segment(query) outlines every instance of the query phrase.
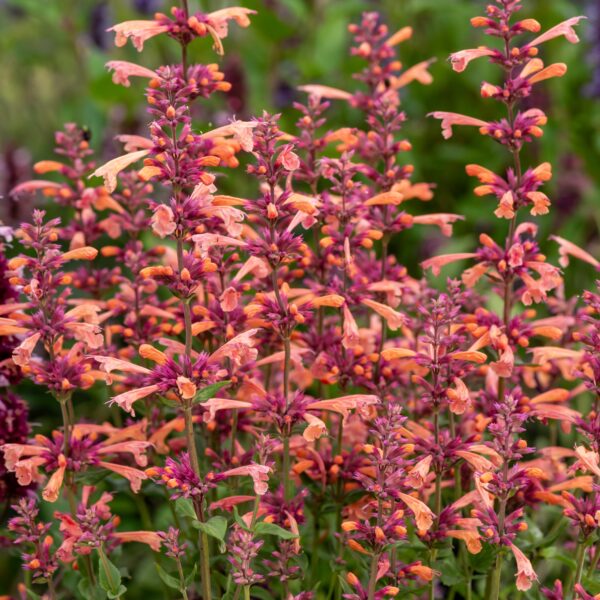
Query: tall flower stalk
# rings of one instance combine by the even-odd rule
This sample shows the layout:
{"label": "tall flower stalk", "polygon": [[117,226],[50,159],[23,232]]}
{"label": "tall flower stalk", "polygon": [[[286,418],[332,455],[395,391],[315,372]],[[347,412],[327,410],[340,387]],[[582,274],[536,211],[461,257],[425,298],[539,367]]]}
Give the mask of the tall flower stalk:
{"label": "tall flower stalk", "polygon": [[[511,467],[511,461],[521,457],[515,450],[511,434],[523,430],[511,428],[511,421],[516,425],[525,420],[525,415],[520,416],[511,387],[516,379],[515,357],[518,347],[511,339],[514,306],[517,297],[526,305],[545,300],[547,293],[561,283],[558,270],[547,263],[540,253],[530,254],[535,248],[536,225],[518,222],[519,211],[527,209],[535,216],[549,213],[550,200],[538,188],[551,177],[551,168],[547,163],[522,171],[521,152],[524,145],[543,135],[542,127],[547,121],[546,115],[538,108],[521,108],[524,99],[528,98],[537,84],[548,79],[563,76],[567,69],[566,64],[558,63],[546,66],[538,56],[540,44],[562,36],[574,44],[578,39],[573,28],[583,17],[574,17],[523,44],[520,40],[522,35],[540,33],[541,25],[534,19],[514,20],[515,13],[523,7],[518,0],[498,0],[486,8],[486,16],[474,17],[470,23],[477,28],[484,28],[486,34],[499,40],[500,48],[483,46],[454,53],[450,58],[454,70],[461,73],[473,59],[485,57],[503,69],[505,79],[499,85],[482,82],[481,97],[495,100],[506,106],[506,118],[489,122],[455,113],[435,112],[431,115],[441,120],[445,139],[451,137],[453,125],[469,125],[478,127],[481,135],[488,136],[508,150],[513,162],[502,176],[478,165],[467,165],[467,174],[477,177],[481,184],[475,191],[478,196],[493,195],[499,200],[494,216],[509,221],[507,236],[502,244],[497,244],[484,234],[480,238],[482,246],[475,254],[446,258],[446,263],[461,258],[475,258],[479,263],[462,276],[466,285],[472,285],[485,273],[495,282],[502,303],[501,320],[497,329],[489,334],[490,341],[498,354],[498,360],[492,364],[497,397],[493,417],[495,435],[501,435],[504,440],[496,449],[502,458],[502,468],[488,488],[497,500],[496,540],[500,547],[494,568],[490,575],[488,597],[497,599],[500,593],[503,553],[501,549],[506,546],[513,548],[507,523],[507,505],[518,489],[518,475]],[[517,584],[520,589],[527,589],[536,575],[530,568]],[[425,264],[436,268],[442,261],[433,259]],[[518,567],[524,558],[516,554]],[[516,515],[516,511],[511,514],[511,523]],[[522,449],[528,446],[523,440]]]}

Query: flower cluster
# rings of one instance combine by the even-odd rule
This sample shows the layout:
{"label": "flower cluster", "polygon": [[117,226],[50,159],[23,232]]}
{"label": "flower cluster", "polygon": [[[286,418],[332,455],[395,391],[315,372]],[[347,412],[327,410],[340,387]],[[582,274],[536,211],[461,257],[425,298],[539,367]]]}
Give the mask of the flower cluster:
{"label": "flower cluster", "polygon": [[[413,36],[411,26],[391,32],[377,13],[368,12],[348,28],[353,59],[360,65],[352,92],[316,83],[300,86],[296,129],[284,132],[281,115],[265,112],[248,121],[216,116],[215,126],[197,122],[194,103],[232,90],[220,64],[192,64],[191,49],[208,37],[219,56],[232,26],[248,27],[254,11],[240,7],[193,13],[185,0],[165,14],[112,26],[117,48],[130,42],[140,52],[159,35],[178,48],[178,61],[154,68],[117,59],[106,63],[117,86],[144,85],[148,124],[142,132],[117,136],[124,153],[97,166],[87,130],[70,123],[56,137],[57,160],[38,161],[34,172],[50,177],[20,183],[13,191],[16,198],[39,193],[60,207],[60,220],[39,209],[14,232],[19,248],[0,247],[0,451],[0,497],[11,512],[7,533],[21,552],[25,576],[21,592],[31,597],[123,598],[151,573],[179,598],[383,599],[395,596],[506,599],[540,584],[539,593],[550,599],[595,597],[600,548],[600,294],[588,290],[580,299],[565,297],[563,271],[572,257],[600,269],[600,261],[558,235],[559,267],[546,256],[536,219],[549,213],[552,166],[547,162],[524,164],[528,145],[538,144],[548,117],[535,105],[537,85],[567,72],[564,63],[545,65],[540,56],[543,44],[560,36],[575,44],[577,16],[544,32],[535,19],[518,19],[519,0],[495,0],[471,23],[492,39],[490,45],[457,52],[450,57],[454,71],[463,72],[472,60],[486,58],[499,75],[481,84],[481,97],[499,108],[495,121],[438,110],[445,139],[457,125],[474,126],[497,147],[507,166],[499,174],[480,164],[467,164],[466,174],[479,180],[474,195],[496,197],[493,215],[508,230],[501,240],[481,230],[474,250],[423,258],[421,268],[437,277],[448,263],[471,261],[458,278],[438,282],[416,277],[393,253],[409,229],[431,226],[435,235],[450,238],[462,215],[427,211],[436,185],[414,181],[402,97],[409,84],[432,85],[430,58],[405,69],[397,49]],[[34,388],[55,398],[43,410],[58,426],[49,431],[28,421],[27,399]],[[339,127],[333,119],[337,104],[348,105],[358,124]],[[143,551],[156,554],[151,572],[136,564]],[[228,183],[242,176],[248,184],[237,196]],[[121,552],[125,541],[143,544],[134,556]],[[140,517],[126,514],[132,501]]]}

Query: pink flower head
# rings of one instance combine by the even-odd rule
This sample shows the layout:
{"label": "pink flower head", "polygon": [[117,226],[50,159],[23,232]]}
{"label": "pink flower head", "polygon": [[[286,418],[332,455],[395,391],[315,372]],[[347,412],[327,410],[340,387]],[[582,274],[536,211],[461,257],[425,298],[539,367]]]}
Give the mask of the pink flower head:
{"label": "pink flower head", "polygon": [[476,529],[464,529],[462,530],[448,530],[446,533],[447,536],[452,538],[462,540],[466,545],[470,554],[478,554],[482,550],[481,537]]}
{"label": "pink flower head", "polygon": [[278,158],[278,159],[287,171],[294,171],[298,169],[300,165],[300,161],[298,156],[293,150],[293,146],[289,145],[283,149]]}
{"label": "pink flower head", "polygon": [[140,490],[142,481],[146,480],[148,477],[144,472],[139,469],[132,467],[109,462],[100,461],[98,464],[99,466],[114,472],[129,480],[131,490],[137,494]]}
{"label": "pink flower head", "polygon": [[148,459],[146,453],[153,445],[151,442],[136,440],[128,440],[115,443],[108,443],[97,450],[97,454],[100,455],[120,453],[128,453],[132,455],[137,465],[143,467],[147,466]]}
{"label": "pink flower head", "polygon": [[575,446],[575,452],[579,461],[579,465],[600,478],[600,455],[592,450],[588,450],[582,446]]}
{"label": "pink flower head", "polygon": [[160,203],[154,211],[151,221],[153,231],[161,238],[164,238],[172,234],[175,230],[177,226],[174,219],[174,213],[170,206]]}
{"label": "pink flower head", "polygon": [[560,257],[559,262],[562,267],[567,267],[569,264],[569,257],[571,256],[588,263],[600,270],[600,262],[587,252],[571,242],[561,237],[553,235],[549,238],[559,243],[559,251]]}
{"label": "pink flower head", "polygon": [[339,89],[327,86],[315,84],[303,85],[298,87],[299,90],[317,98],[336,99],[348,101],[352,99],[352,94]]}
{"label": "pink flower head", "polygon": [[405,26],[400,29],[386,40],[386,45],[391,47],[401,43],[411,38],[413,34],[413,28],[409,26]]}
{"label": "pink flower head", "polygon": [[539,36],[527,45],[530,46],[535,46],[555,38],[562,36],[564,36],[569,42],[574,44],[579,42],[579,39],[573,27],[579,23],[582,19],[586,19],[586,16],[576,16],[578,17],[573,17],[553,27],[549,30]]}
{"label": "pink flower head", "polygon": [[215,420],[217,412],[221,410],[229,410],[249,408],[252,408],[252,403],[238,400],[221,398],[212,398],[204,402],[199,405],[209,411],[204,413],[203,417],[206,422]]}
{"label": "pink flower head", "polygon": [[124,144],[124,150],[127,152],[131,152],[143,149],[151,149],[153,146],[153,142],[149,139],[139,135],[123,134],[121,135],[117,135],[115,139]]}
{"label": "pink flower head", "polygon": [[154,552],[158,552],[160,550],[161,542],[161,538],[157,532],[151,531],[129,531],[125,532],[115,532],[114,537],[122,543],[135,542],[142,543],[148,545]]}
{"label": "pink flower head", "polygon": [[478,472],[485,472],[492,471],[494,467],[493,463],[485,458],[473,452],[465,450],[456,450],[456,455],[462,458],[469,464]]}
{"label": "pink flower head", "polygon": [[414,489],[422,489],[425,484],[427,476],[429,472],[432,460],[432,456],[428,455],[415,464],[411,469],[406,478],[406,484]]}
{"label": "pink flower head", "polygon": [[129,77],[131,76],[144,77],[152,79],[156,77],[156,73],[149,69],[131,62],[123,61],[109,61],[105,66],[111,71],[113,71],[112,79],[115,84],[119,84],[129,88],[130,84]]}
{"label": "pink flower head", "polygon": [[135,48],[141,52],[145,41],[155,36],[168,31],[168,26],[159,24],[156,20],[131,20],[115,25],[107,30],[115,32],[115,44],[118,48],[124,46],[130,37]]}
{"label": "pink flower head", "polygon": [[312,442],[327,434],[327,426],[322,420],[315,416],[309,413],[305,413],[304,418],[309,425],[304,429],[303,434],[304,439],[310,442]]}
{"label": "pink flower head", "polygon": [[240,297],[240,293],[234,287],[230,286],[224,290],[219,298],[221,308],[225,312],[230,312],[236,309],[238,305]]}
{"label": "pink flower head", "polygon": [[240,121],[234,120],[229,124],[204,133],[201,136],[207,139],[212,139],[220,137],[232,136],[238,141],[242,149],[247,152],[251,152],[254,146],[253,133],[254,128],[257,126],[257,122],[253,121]]}
{"label": "pink flower head", "polygon": [[225,477],[238,476],[250,476],[253,480],[254,490],[257,495],[261,496],[267,493],[268,489],[268,481],[271,468],[267,466],[253,463],[254,464],[238,467],[221,473],[221,475]]}
{"label": "pink flower head", "polygon": [[67,463],[66,458],[61,454],[58,461],[58,467],[51,476],[43,490],[42,495],[43,499],[51,503],[56,502],[58,498],[64,479]]}
{"label": "pink flower head", "polygon": [[490,366],[496,374],[500,377],[506,378],[511,376],[514,366],[514,354],[510,346],[506,346],[501,352],[499,360],[490,363]]}
{"label": "pink flower head", "polygon": [[97,362],[99,363],[101,371],[107,374],[106,380],[108,384],[112,383],[111,374],[114,370],[145,375],[150,373],[150,369],[134,363],[120,359],[107,356],[95,355],[90,356]]}
{"label": "pink flower head", "polygon": [[211,362],[219,362],[225,358],[229,358],[238,366],[250,361],[255,360],[258,354],[258,350],[255,347],[258,341],[253,338],[258,333],[259,329],[255,328],[246,331],[236,336],[227,342],[213,353],[208,360]]}
{"label": "pink flower head", "polygon": [[202,257],[208,256],[209,249],[214,246],[225,247],[229,246],[238,247],[244,247],[246,244],[242,241],[229,236],[212,233],[205,233],[192,236],[192,239],[195,243]]}
{"label": "pink flower head", "polygon": [[418,215],[413,218],[413,224],[433,225],[438,227],[444,236],[451,237],[453,230],[452,224],[458,221],[464,220],[464,217],[460,215],[447,213],[433,213],[426,215]]}
{"label": "pink flower head", "polygon": [[422,531],[427,531],[432,527],[435,515],[431,509],[423,502],[413,496],[398,491],[398,495],[403,502],[407,505],[409,509],[413,512],[418,529]]}
{"label": "pink flower head", "polygon": [[[228,25],[230,20],[234,20],[241,28],[247,28],[250,24],[249,15],[256,14],[254,10],[242,7],[229,7],[206,14],[207,22],[205,25],[213,39],[214,43],[213,47],[218,54],[223,55],[224,51],[221,39],[227,38],[228,32]],[[195,18],[193,16],[190,21]],[[204,25],[200,22],[200,26]]]}
{"label": "pink flower head", "polygon": [[22,367],[27,366],[30,362],[33,350],[41,337],[41,332],[37,332],[32,335],[24,339],[13,351],[12,357],[15,364]]}
{"label": "pink flower head", "polygon": [[342,308],[344,318],[343,325],[343,331],[342,344],[346,349],[355,347],[360,343],[358,325],[346,303]]}
{"label": "pink flower head", "polygon": [[379,403],[379,397],[374,395],[362,394],[354,394],[333,399],[316,401],[308,404],[307,408],[313,410],[327,410],[341,414],[346,419],[351,410],[363,411],[368,407]]}
{"label": "pink flower head", "polygon": [[398,77],[391,78],[390,84],[393,89],[398,89],[406,86],[414,81],[416,81],[423,85],[429,85],[434,81],[429,69],[434,59],[423,61],[414,65],[406,70]]}
{"label": "pink flower head", "polygon": [[460,72],[464,71],[470,62],[475,59],[486,56],[491,56],[496,53],[492,50],[484,46],[474,49],[467,49],[452,54],[449,59],[452,65],[452,67],[456,72]]}
{"label": "pink flower head", "polygon": [[453,383],[454,381],[455,388],[449,388],[447,391],[447,395],[449,399],[449,410],[455,414],[463,414],[471,405],[470,393],[467,387],[460,378],[454,378]]}
{"label": "pink flower head", "polygon": [[382,303],[367,299],[366,299],[361,302],[363,304],[371,309],[382,317],[386,322],[388,327],[393,331],[395,331],[405,324],[406,319],[403,314]]}
{"label": "pink flower head", "polygon": [[533,582],[539,580],[534,570],[531,563],[521,550],[513,544],[510,544],[510,548],[514,555],[517,563],[516,585],[518,590],[525,591],[531,588]]}
{"label": "pink flower head", "polygon": [[477,254],[473,253],[452,253],[454,254],[442,255],[428,259],[422,262],[421,265],[424,270],[431,268],[433,275],[437,276],[441,273],[441,268],[447,265],[458,261],[477,257]]}
{"label": "pink flower head", "polygon": [[151,385],[127,391],[112,397],[109,403],[111,405],[116,404],[125,411],[130,413],[132,416],[136,414],[133,409],[133,404],[138,401],[158,391],[158,385]]}
{"label": "pink flower head", "polygon": [[145,149],[129,153],[111,160],[95,170],[89,177],[103,177],[105,186],[108,192],[113,192],[117,186],[117,175],[123,170],[132,164],[136,162],[148,154],[149,150]]}
{"label": "pink flower head", "polygon": [[195,397],[197,390],[196,386],[188,377],[182,376],[178,376],[176,382],[179,393],[183,399],[190,399]]}
{"label": "pink flower head", "polygon": [[479,119],[460,114],[440,111],[436,111],[427,115],[441,120],[443,138],[448,139],[453,135],[452,126],[459,125],[481,127],[487,127],[488,123]]}

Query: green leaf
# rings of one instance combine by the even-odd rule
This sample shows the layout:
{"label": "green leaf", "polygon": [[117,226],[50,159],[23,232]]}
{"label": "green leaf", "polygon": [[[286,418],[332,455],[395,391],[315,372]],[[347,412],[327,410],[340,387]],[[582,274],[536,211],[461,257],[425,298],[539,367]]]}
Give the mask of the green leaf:
{"label": "green leaf", "polygon": [[185,582],[186,588],[190,586],[194,580],[197,572],[197,564],[194,564],[194,566],[190,574],[186,577],[185,578]]}
{"label": "green leaf", "polygon": [[97,587],[93,586],[90,581],[86,577],[82,577],[79,582],[77,588],[82,597],[87,600],[97,600],[100,596],[100,598],[104,598],[104,596]]}
{"label": "green leaf", "polygon": [[465,581],[464,573],[462,573],[457,563],[456,557],[452,556],[441,561],[436,561],[434,567],[436,570],[441,572],[441,576],[440,578],[443,584],[449,587],[456,585]]}
{"label": "green leaf", "polygon": [[157,563],[155,563],[155,567],[161,580],[169,587],[176,590],[181,591],[181,587],[179,579],[170,575]]}
{"label": "green leaf", "polygon": [[120,599],[127,590],[125,586],[121,584],[118,590],[114,592],[107,592],[107,597],[112,600],[115,600]]}
{"label": "green leaf", "polygon": [[583,577],[582,584],[584,588],[588,593],[592,594],[596,594],[600,593],[600,581],[597,576],[588,577]]}
{"label": "green leaf", "polygon": [[180,407],[180,403],[174,400],[171,400],[165,397],[161,396],[159,398],[162,403],[166,406],[170,408],[176,408]]}
{"label": "green leaf", "polygon": [[109,598],[117,597],[124,592],[119,591],[125,586],[121,586],[121,574],[118,568],[104,555],[100,555],[98,562],[99,582],[100,586],[107,594]]}
{"label": "green leaf", "polygon": [[198,391],[193,401],[194,405],[208,400],[214,396],[219,390],[231,384],[231,380],[226,380],[208,386]]}
{"label": "green leaf", "polygon": [[267,523],[263,521],[256,524],[254,530],[256,534],[269,535],[274,535],[279,537],[285,540],[295,539],[299,537],[295,534],[273,523]]}
{"label": "green leaf", "polygon": [[476,554],[469,553],[468,556],[469,563],[475,572],[488,572],[494,562],[496,555],[496,550],[490,545],[484,545],[481,551]]}
{"label": "green leaf", "polygon": [[556,560],[563,563],[573,570],[576,570],[577,564],[574,558],[570,556],[559,548],[555,546],[542,549],[540,553],[542,557],[551,560]]}
{"label": "green leaf", "polygon": [[79,473],[75,476],[75,480],[77,484],[81,485],[85,485],[96,486],[110,475],[107,470],[94,469],[90,469],[83,472]]}
{"label": "green leaf", "polygon": [[269,590],[262,588],[258,586],[254,586],[251,590],[252,597],[258,598],[261,600],[272,600],[273,596]]}
{"label": "green leaf", "polygon": [[553,513],[553,520],[559,521],[556,525],[552,527],[551,531],[536,544],[535,548],[544,547],[551,547],[557,539],[561,536],[563,532],[568,526],[568,520],[564,518],[562,514]]}
{"label": "green leaf", "polygon": [[232,600],[234,596],[237,586],[233,583],[232,578],[230,573],[222,587],[226,590],[220,600]]}
{"label": "green leaf", "polygon": [[221,516],[214,516],[205,522],[201,522],[198,520],[193,520],[193,526],[210,536],[220,541],[219,548],[221,553],[225,552],[225,547],[224,540],[227,529],[227,520]]}
{"label": "green leaf", "polygon": [[31,599],[32,600],[42,600],[42,597],[36,594],[36,593],[29,589],[26,589],[27,597]]}
{"label": "green leaf", "polygon": [[244,521],[239,514],[239,512],[236,506],[234,506],[233,509],[234,519],[237,525],[246,531],[250,531],[250,530]]}
{"label": "green leaf", "polygon": [[197,518],[193,503],[190,499],[184,498],[178,498],[175,502],[175,510],[178,515],[182,517],[189,518],[194,520]]}

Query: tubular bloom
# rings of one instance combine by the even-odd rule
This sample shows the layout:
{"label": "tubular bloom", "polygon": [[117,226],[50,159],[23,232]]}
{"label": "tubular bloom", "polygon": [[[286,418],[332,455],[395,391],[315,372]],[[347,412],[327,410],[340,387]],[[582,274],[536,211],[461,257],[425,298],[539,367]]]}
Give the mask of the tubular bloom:
{"label": "tubular bloom", "polygon": [[[477,196],[495,196],[498,201],[495,217],[510,221],[505,241],[497,243],[486,234],[480,236],[480,247],[477,252],[442,256],[426,260],[422,265],[438,275],[443,266],[457,260],[474,259],[476,264],[462,273],[463,284],[474,287],[484,275],[490,278],[501,301],[502,311],[498,316],[479,310],[469,320],[469,331],[478,338],[472,349],[479,351],[485,349],[493,350],[496,358],[488,367],[485,392],[488,409],[486,425],[493,439],[492,447],[501,461],[502,469],[496,472],[483,464],[475,465],[478,475],[477,487],[482,506],[474,512],[485,537],[498,548],[496,564],[489,576],[486,597],[499,598],[502,578],[503,548],[508,545],[517,562],[516,587],[527,591],[537,579],[534,568],[525,555],[512,541],[521,528],[526,490],[541,473],[526,469],[520,462],[524,455],[534,451],[522,437],[530,411],[521,405],[522,384],[531,386],[526,367],[515,364],[521,348],[529,345],[529,338],[520,334],[529,320],[531,329],[551,339],[562,336],[564,330],[536,329],[532,321],[535,311],[515,311],[518,299],[525,305],[547,302],[549,293],[563,284],[560,270],[547,262],[535,239],[538,228],[534,223],[519,222],[519,209],[528,208],[533,216],[549,213],[550,199],[538,189],[552,177],[552,168],[547,162],[527,169],[522,166],[521,153],[524,144],[542,136],[547,117],[537,108],[520,109],[521,101],[532,94],[534,86],[547,79],[564,75],[568,67],[561,63],[547,66],[537,57],[539,44],[563,35],[572,43],[579,41],[573,28],[583,17],[572,18],[520,46],[516,41],[522,35],[541,31],[541,25],[532,19],[514,20],[515,13],[521,9],[521,3],[513,0],[500,0],[486,8],[486,16],[472,19],[472,26],[485,28],[485,33],[503,41],[503,50],[486,47],[452,53],[450,60],[454,71],[462,72],[472,60],[484,57],[504,68],[504,79],[498,86],[483,82],[480,96],[505,104],[507,116],[496,121],[483,122],[475,117],[438,111],[430,115],[442,121],[442,136],[449,138],[455,125],[477,126],[482,135],[489,136],[510,152],[512,164],[503,174],[497,174],[484,166],[473,164],[466,166],[467,174],[477,178],[480,184],[475,190]],[[563,424],[576,422],[580,414],[561,404],[568,398],[568,392],[544,387],[544,393],[531,400],[532,413],[543,419],[559,419]],[[469,399],[469,388],[458,378],[455,387],[447,394],[460,411]],[[585,258],[585,253],[569,247],[568,242],[559,239],[564,264],[569,253]],[[532,348],[533,357],[552,356],[547,347]],[[470,463],[462,450],[459,455]]]}
{"label": "tubular bloom", "polygon": [[[465,166],[478,204],[493,199],[489,216],[507,232],[500,240],[479,231],[476,249],[457,246],[422,259],[421,268],[438,278],[449,265],[461,269],[457,278],[434,284],[398,262],[393,250],[428,229],[442,240],[462,226],[462,215],[427,210],[435,185],[412,179],[415,168],[404,159],[414,148],[404,136],[404,93],[410,84],[432,85],[431,59],[404,66],[397,55],[414,33],[409,25],[390,31],[377,13],[367,12],[347,28],[358,67],[353,89],[312,83],[300,86],[295,127],[275,113],[240,119],[206,105],[198,112],[193,104],[231,91],[232,63],[192,64],[192,44],[209,42],[220,56],[232,29],[248,27],[255,11],[238,6],[190,13],[191,1],[169,11],[111,26],[118,49],[130,42],[139,51],[165,37],[180,50],[175,64],[152,66],[121,60],[122,49],[106,65],[116,85],[145,89],[147,128],[116,137],[123,150],[95,161],[86,129],[69,123],[56,136],[56,158],[35,163],[36,179],[15,186],[14,199],[37,195],[59,206],[62,221],[35,209],[30,223],[0,231],[0,498],[6,501],[10,542],[19,548],[26,576],[17,591],[23,597],[135,597],[146,578],[185,599],[248,598],[381,600],[394,597],[512,598],[517,592],[540,593],[553,600],[594,598],[600,553],[600,296],[596,290],[567,298],[564,271],[572,259],[599,270],[599,258],[558,235],[550,236],[562,270],[547,259],[537,222],[551,211],[553,165],[540,159],[525,166],[521,150],[542,139],[548,116],[538,106],[540,83],[568,75],[567,64],[543,62],[541,46],[559,37],[576,44],[578,16],[547,30],[534,19],[520,18],[521,1],[493,0],[470,23],[498,42],[452,53],[449,65],[460,74],[475,60],[486,59],[501,74],[481,83],[480,96],[502,110],[485,118],[440,110],[432,113],[447,140],[462,128],[496,144],[509,166],[498,172],[477,161]],[[351,114],[352,126],[342,126],[334,119],[337,106]],[[30,422],[23,399],[35,393]],[[138,542],[124,553],[121,544]]]}

